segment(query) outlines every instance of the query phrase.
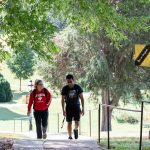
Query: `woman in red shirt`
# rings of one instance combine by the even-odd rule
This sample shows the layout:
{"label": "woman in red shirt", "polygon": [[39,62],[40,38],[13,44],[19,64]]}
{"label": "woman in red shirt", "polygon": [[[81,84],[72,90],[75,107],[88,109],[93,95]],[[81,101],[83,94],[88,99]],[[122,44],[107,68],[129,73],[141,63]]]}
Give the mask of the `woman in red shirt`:
{"label": "woman in red shirt", "polygon": [[50,106],[51,100],[51,95],[49,91],[45,88],[44,88],[42,80],[36,80],[35,83],[35,88],[30,94],[28,106],[28,110],[27,114],[29,115],[31,112],[31,108],[33,104],[34,114],[34,116],[36,124],[37,137],[38,139],[42,139],[43,136],[43,139],[46,139],[47,135],[46,132],[48,124],[48,107]]}

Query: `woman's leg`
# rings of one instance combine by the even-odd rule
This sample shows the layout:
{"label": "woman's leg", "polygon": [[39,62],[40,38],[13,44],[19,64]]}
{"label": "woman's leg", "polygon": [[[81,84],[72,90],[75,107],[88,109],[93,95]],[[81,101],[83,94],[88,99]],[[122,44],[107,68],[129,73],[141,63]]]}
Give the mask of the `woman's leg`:
{"label": "woman's leg", "polygon": [[37,111],[34,111],[35,122],[36,124],[37,137],[38,139],[42,139],[42,135],[41,122],[41,112]]}
{"label": "woman's leg", "polygon": [[47,134],[46,136],[46,132],[48,124],[48,117],[49,115],[48,110],[46,110],[42,112],[42,117],[41,115],[42,120],[42,124],[43,134],[43,138],[46,138]]}

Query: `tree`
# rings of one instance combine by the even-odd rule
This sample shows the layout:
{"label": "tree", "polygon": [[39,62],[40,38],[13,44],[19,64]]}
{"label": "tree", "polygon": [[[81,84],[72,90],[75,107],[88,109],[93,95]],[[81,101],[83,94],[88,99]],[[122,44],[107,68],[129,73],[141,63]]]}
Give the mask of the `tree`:
{"label": "tree", "polygon": [[33,75],[34,70],[33,66],[34,68],[34,54],[30,48],[24,43],[22,43],[22,49],[25,49],[21,51],[17,51],[16,53],[15,49],[12,54],[10,59],[8,61],[8,66],[13,73],[15,73],[16,76],[19,80],[20,78],[20,92],[21,90],[21,80],[23,79],[27,79],[31,76]]}
{"label": "tree", "polygon": [[[132,37],[133,41],[126,42],[122,48],[117,49],[111,45],[110,46],[110,42],[105,36],[97,41],[101,41],[99,42],[95,41],[94,43],[100,48],[96,49],[93,49],[100,53],[97,55],[92,57],[86,71],[86,80],[85,80],[88,85],[88,88],[93,91],[96,95],[98,95],[101,88],[102,94],[101,92],[102,98],[102,104],[109,104],[114,106],[118,106],[120,100],[123,100],[124,103],[127,103],[131,101],[129,97],[132,97],[132,102],[139,101],[141,100],[144,94],[141,93],[141,90],[148,90],[150,86],[150,83],[148,78],[150,71],[148,68],[141,68],[137,67],[134,65],[134,61],[132,59],[131,52],[132,46],[128,45],[130,42],[137,41],[137,37],[139,38],[140,36],[139,34],[138,36]],[[105,131],[107,130],[107,110],[105,106],[101,109],[103,110],[102,121],[102,130]],[[111,123],[111,116],[113,109],[114,108],[110,108],[110,125]],[[95,38],[96,39],[100,37]],[[111,130],[111,125],[110,128]]]}
{"label": "tree", "polygon": [[[89,67],[89,79],[91,82],[91,77],[93,77],[90,88],[91,87],[92,91],[96,91],[96,95],[101,88],[102,90],[102,100],[104,104],[109,104],[110,102],[114,102],[111,104],[117,105],[122,95],[123,91],[128,91],[133,88],[133,83],[127,88],[129,84],[125,84],[126,90],[119,90],[120,86],[122,85],[120,81],[124,82],[128,79],[130,79],[131,72],[136,74],[137,68],[131,63],[127,64],[122,61],[130,62],[128,54],[128,51],[132,48],[135,41],[139,41],[143,41],[141,37],[141,33],[143,32],[145,33],[149,31],[149,11],[147,11],[150,4],[150,1],[142,0],[134,0],[132,1],[128,0],[120,1],[116,0],[108,1],[98,0],[92,1],[68,1],[64,3],[60,1],[59,4],[55,1],[56,10],[58,14],[64,15],[74,27],[85,33],[90,32],[97,34],[96,42],[94,42],[98,48],[99,55],[93,57],[93,60],[91,57],[91,64]],[[107,111],[105,107],[103,107],[103,115],[102,130],[107,130],[106,117],[106,113]],[[144,69],[139,69],[139,72],[143,73],[143,77],[146,72]],[[122,64],[125,69],[119,68],[122,66],[117,64],[118,62]],[[128,71],[128,68],[130,72],[124,75],[123,72]],[[113,97],[110,101],[110,93]],[[135,82],[135,78],[133,78],[134,84],[136,86]],[[125,81],[122,80],[124,76],[125,77]],[[109,92],[114,90],[114,94],[112,95],[113,92]],[[139,83],[145,82],[140,79],[142,81]],[[136,36],[139,36],[138,40]],[[113,64],[109,64],[110,61]],[[133,38],[135,40],[130,40]],[[110,114],[112,111],[110,109]],[[100,71],[98,74],[98,70]],[[101,78],[101,82],[99,82]],[[132,68],[135,67],[136,69]]]}
{"label": "tree", "polygon": [[[54,65],[47,63],[40,63],[38,69],[41,73],[41,74],[47,81],[51,81],[50,83],[52,87],[56,87],[57,89],[61,89],[64,79],[63,77],[68,73],[73,73],[78,81],[85,87],[89,90],[93,92],[93,99],[97,100],[96,103],[102,102],[102,104],[109,104],[115,106],[117,106],[122,99],[125,104],[129,102],[138,103],[144,95],[141,90],[147,91],[149,89],[150,85],[148,78],[149,76],[150,70],[145,68],[139,68],[135,66],[131,56],[131,52],[132,46],[129,46],[129,42],[134,43],[134,42],[144,38],[146,43],[146,37],[139,36],[132,37],[132,40],[126,42],[122,48],[118,49],[111,45],[109,40],[104,36],[100,37],[94,34],[81,35],[75,30],[68,27],[63,31],[57,35],[54,40],[61,50],[55,57],[55,61]],[[105,107],[103,107],[102,125],[101,130],[106,131],[107,129],[107,111]],[[113,109],[110,109],[110,125],[111,123],[111,116]],[[100,94],[103,99],[97,99]],[[144,33],[145,35],[150,33]]]}
{"label": "tree", "polygon": [[10,83],[9,85],[8,81],[5,80],[2,74],[0,74],[0,102],[10,102],[11,101],[13,96],[12,93],[10,86]]}
{"label": "tree", "polygon": [[38,68],[37,69],[40,75],[48,82],[50,81],[50,84],[53,89],[54,87],[56,92],[61,89],[64,84],[66,74],[70,73],[74,74],[76,80],[84,86],[81,79],[84,78],[85,76],[85,67],[88,63],[93,51],[90,52],[89,50],[88,43],[90,41],[83,36],[76,30],[71,28],[72,27],[66,27],[64,30],[59,33],[55,35],[54,39],[53,39],[55,43],[61,50],[60,52],[53,56],[55,61],[51,64],[47,62],[41,62],[36,64],[38,64]]}

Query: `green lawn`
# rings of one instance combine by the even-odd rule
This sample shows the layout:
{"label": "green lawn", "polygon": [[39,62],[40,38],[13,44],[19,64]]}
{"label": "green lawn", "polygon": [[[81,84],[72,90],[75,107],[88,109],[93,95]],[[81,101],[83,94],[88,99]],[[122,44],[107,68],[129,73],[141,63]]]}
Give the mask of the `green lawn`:
{"label": "green lawn", "polygon": [[[110,141],[110,146],[112,150],[139,150],[139,139],[133,138],[115,138]],[[142,150],[150,150],[150,141],[148,139],[144,139],[143,142]],[[107,143],[107,139],[103,139],[101,142],[101,146],[108,148],[106,147]]]}

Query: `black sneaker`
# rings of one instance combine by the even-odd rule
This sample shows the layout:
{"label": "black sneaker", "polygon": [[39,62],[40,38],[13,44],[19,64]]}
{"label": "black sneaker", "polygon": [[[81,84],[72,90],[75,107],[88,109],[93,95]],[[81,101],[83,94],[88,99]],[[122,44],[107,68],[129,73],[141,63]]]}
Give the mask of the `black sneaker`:
{"label": "black sneaker", "polygon": [[74,129],[74,138],[77,139],[78,139],[78,129]]}
{"label": "black sneaker", "polygon": [[73,139],[70,135],[68,139],[71,140]]}

